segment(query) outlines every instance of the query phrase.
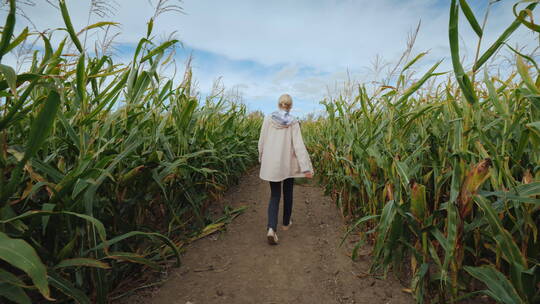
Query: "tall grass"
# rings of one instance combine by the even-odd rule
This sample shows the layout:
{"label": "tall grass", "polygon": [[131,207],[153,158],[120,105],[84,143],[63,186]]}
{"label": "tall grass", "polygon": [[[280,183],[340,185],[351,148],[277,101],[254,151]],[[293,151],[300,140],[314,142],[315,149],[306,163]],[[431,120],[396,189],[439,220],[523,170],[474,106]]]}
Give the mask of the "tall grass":
{"label": "tall grass", "polygon": [[[14,36],[17,8],[16,0],[9,0],[9,10],[0,40],[0,58],[28,39],[30,34],[39,35],[45,49],[35,51],[28,70],[17,75],[12,67],[0,63],[0,266],[0,299],[18,303],[34,303],[46,301],[75,301],[79,303],[105,303],[116,286],[137,268],[160,270],[165,260],[173,258],[180,262],[179,251],[183,242],[208,224],[207,207],[254,162],[256,153],[255,142],[260,124],[260,117],[247,115],[245,105],[230,102],[221,94],[202,102],[192,94],[191,73],[189,67],[180,85],[156,72],[170,61],[169,50],[179,41],[171,40],[157,45],[151,40],[153,20],[149,21],[147,34],[138,44],[131,63],[127,65],[115,63],[111,57],[88,52],[79,39],[86,31],[95,30],[114,23],[100,22],[77,32],[72,25],[66,4],[63,0],[57,1],[68,34],[57,46],[50,43],[66,32],[30,33],[27,29]],[[67,52],[68,44],[75,47],[75,52]]]}
{"label": "tall grass", "polygon": [[540,79],[537,66],[533,59],[522,54],[515,54],[515,69],[506,80],[491,75],[480,67],[504,45],[505,40],[523,23],[534,31],[540,30],[528,18],[538,1],[529,2],[527,7],[519,11],[520,2],[514,7],[516,19],[484,54],[479,54],[470,71],[466,71],[460,61],[458,39],[458,17],[461,11],[481,40],[483,30],[465,1],[452,0],[450,6],[449,37],[454,74],[448,82],[428,87],[423,84],[435,75],[436,65],[417,81],[407,86],[403,80],[405,71],[420,58],[404,64],[396,84],[382,87],[371,95],[363,85],[358,85],[356,97],[350,99],[339,97],[325,100],[326,117],[305,123],[306,141],[328,193],[332,194],[344,216],[351,221],[350,233],[358,233],[362,238],[356,248],[368,241],[373,243],[373,262],[371,271],[386,275],[390,269],[410,275],[410,290],[418,303],[451,303],[482,293],[501,303],[538,303],[540,299],[540,241],[538,237],[540,221]]}

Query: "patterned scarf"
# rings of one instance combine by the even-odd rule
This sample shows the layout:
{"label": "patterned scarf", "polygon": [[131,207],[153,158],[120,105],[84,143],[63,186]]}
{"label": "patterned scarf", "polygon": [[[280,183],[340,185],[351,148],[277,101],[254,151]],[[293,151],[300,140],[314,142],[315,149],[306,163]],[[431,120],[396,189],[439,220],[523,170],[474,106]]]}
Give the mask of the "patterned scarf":
{"label": "patterned scarf", "polygon": [[281,125],[286,126],[288,126],[295,122],[295,118],[290,115],[290,113],[284,110],[280,110],[272,113],[272,119]]}

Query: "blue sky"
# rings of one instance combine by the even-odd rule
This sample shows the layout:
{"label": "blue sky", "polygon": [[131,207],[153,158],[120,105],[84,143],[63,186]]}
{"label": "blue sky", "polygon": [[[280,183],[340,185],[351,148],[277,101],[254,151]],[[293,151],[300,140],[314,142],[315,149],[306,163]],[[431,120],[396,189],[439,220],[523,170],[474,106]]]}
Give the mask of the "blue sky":
{"label": "blue sky", "polygon": [[[373,82],[385,76],[391,65],[384,65],[396,61],[405,48],[407,37],[421,20],[421,27],[411,57],[423,51],[430,51],[416,66],[418,77],[436,61],[445,59],[438,71],[450,70],[447,29],[449,0],[305,0],[287,1],[283,0],[265,1],[239,0],[185,0],[179,4],[183,7],[184,14],[170,12],[160,15],[155,24],[156,40],[163,40],[172,33],[182,41],[184,48],[177,48],[176,59],[180,71],[189,54],[193,55],[192,66],[198,89],[203,96],[209,93],[217,78],[228,90],[239,92],[250,110],[261,110],[267,114],[275,109],[277,98],[283,93],[292,94],[294,101],[293,112],[299,116],[321,109],[320,100],[328,95],[336,94],[338,88],[347,81]],[[92,14],[90,23],[105,20],[113,20],[121,23],[116,40],[117,60],[128,62],[138,39],[146,34],[146,23],[153,14],[158,0],[116,0],[117,8],[114,16],[102,18]],[[516,1],[502,0],[492,6],[482,49],[487,48],[513,20],[511,7]],[[24,7],[26,13],[38,29],[63,27],[60,13],[43,0],[36,0],[36,5]],[[472,62],[477,38],[461,15],[460,32],[463,59],[466,65]],[[87,23],[90,0],[66,0],[76,29],[83,28]],[[529,51],[538,45],[538,37],[523,28],[516,32],[510,42]],[[468,0],[479,20],[483,19],[488,0]],[[88,45],[101,36],[92,34],[88,40]],[[19,18],[18,29],[30,23]]]}

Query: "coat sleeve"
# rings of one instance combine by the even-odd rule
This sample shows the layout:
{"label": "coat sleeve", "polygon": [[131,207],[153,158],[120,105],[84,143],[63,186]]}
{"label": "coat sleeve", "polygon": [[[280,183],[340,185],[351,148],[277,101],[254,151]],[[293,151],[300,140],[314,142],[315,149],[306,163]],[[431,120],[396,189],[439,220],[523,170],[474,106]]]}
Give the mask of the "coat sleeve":
{"label": "coat sleeve", "polygon": [[303,141],[299,123],[294,123],[292,126],[292,139],[294,151],[299,162],[300,168],[302,173],[309,172],[313,172],[312,164],[308,153]]}
{"label": "coat sleeve", "polygon": [[262,158],[263,149],[264,145],[264,140],[266,136],[267,123],[267,119],[265,118],[263,121],[260,132],[260,134],[258,142],[258,155],[259,163],[261,162]]}

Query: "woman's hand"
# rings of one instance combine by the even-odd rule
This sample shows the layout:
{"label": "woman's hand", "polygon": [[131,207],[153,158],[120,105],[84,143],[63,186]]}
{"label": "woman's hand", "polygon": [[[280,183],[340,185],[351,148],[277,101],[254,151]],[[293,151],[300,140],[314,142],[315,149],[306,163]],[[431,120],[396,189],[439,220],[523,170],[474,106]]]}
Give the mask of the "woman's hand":
{"label": "woman's hand", "polygon": [[305,172],[305,177],[310,179],[313,178],[313,172],[307,172],[306,174]]}

